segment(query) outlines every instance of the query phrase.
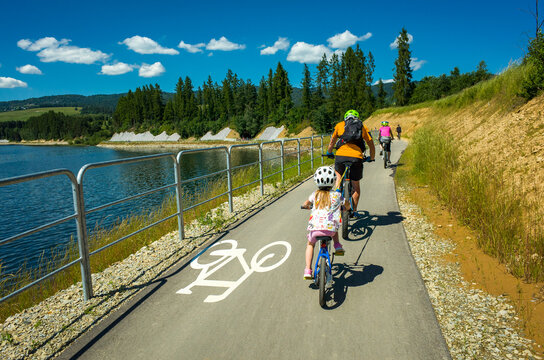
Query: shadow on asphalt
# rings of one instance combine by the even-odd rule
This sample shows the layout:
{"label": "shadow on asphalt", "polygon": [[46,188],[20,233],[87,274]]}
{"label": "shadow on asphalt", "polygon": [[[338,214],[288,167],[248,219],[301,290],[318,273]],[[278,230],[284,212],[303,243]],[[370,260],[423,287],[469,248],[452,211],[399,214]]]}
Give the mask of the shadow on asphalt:
{"label": "shadow on asphalt", "polygon": [[383,273],[384,269],[382,266],[374,264],[363,265],[355,264],[348,264],[338,263],[333,265],[333,274],[334,282],[332,288],[328,292],[329,297],[326,309],[331,310],[338,308],[345,301],[349,287],[356,287],[365,285],[372,282],[378,276]]}
{"label": "shadow on asphalt", "polygon": [[391,211],[384,215],[370,215],[368,211],[358,211],[359,216],[354,220],[350,220],[350,229],[349,238],[343,240],[348,241],[362,241],[368,239],[372,234],[374,229],[378,226],[384,226],[401,223],[404,219],[401,213],[396,211]]}

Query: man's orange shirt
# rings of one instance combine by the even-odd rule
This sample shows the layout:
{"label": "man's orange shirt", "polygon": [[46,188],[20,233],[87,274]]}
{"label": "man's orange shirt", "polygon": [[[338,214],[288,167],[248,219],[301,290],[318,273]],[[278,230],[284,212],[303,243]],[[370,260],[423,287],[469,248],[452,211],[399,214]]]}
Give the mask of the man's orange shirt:
{"label": "man's orange shirt", "polygon": [[[347,143],[339,148],[336,152],[336,156],[342,156],[358,158],[363,159],[363,154],[362,150],[356,144]],[[332,137],[336,136],[338,138],[343,134],[345,130],[344,125],[345,127],[345,121],[341,121],[335,126],[334,131]],[[363,123],[362,132],[362,136],[365,141],[373,141],[366,126]]]}

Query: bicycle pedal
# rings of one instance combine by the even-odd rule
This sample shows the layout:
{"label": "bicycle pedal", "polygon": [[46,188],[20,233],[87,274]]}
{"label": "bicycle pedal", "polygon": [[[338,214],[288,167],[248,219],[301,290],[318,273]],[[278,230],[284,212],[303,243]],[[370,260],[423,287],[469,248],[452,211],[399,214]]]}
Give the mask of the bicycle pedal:
{"label": "bicycle pedal", "polygon": [[344,256],[345,252],[344,250],[339,250],[341,251],[336,250],[338,251],[335,251],[334,255],[337,256]]}

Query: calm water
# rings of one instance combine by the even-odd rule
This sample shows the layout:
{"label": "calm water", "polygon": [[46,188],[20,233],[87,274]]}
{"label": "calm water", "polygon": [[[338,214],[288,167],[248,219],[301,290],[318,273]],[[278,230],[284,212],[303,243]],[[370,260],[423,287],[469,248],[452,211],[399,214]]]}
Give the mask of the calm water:
{"label": "calm water", "polygon": [[[46,179],[42,179],[20,184],[0,187],[0,240],[74,214],[71,183],[66,175],[60,175]],[[77,176],[79,169],[86,164],[165,152],[167,151],[151,151],[143,152],[118,150],[96,147],[36,146],[0,145],[0,179],[63,168],[71,171]],[[85,175],[83,184],[86,210],[174,182],[173,162],[168,158],[88,170]],[[14,273],[25,263],[31,268],[43,257],[47,259],[56,251],[62,250],[71,239],[77,237],[75,219],[5,245],[0,246],[0,255],[1,273],[6,274]],[[118,218],[148,210],[160,204],[166,196],[175,192],[173,188],[89,214],[87,218],[87,226],[91,231],[97,223],[107,226],[115,222]],[[181,164],[182,179],[187,179],[225,169],[225,152],[213,152],[187,154],[183,156]],[[237,149],[233,153],[233,166],[258,161],[257,150]],[[186,184],[184,189],[197,194],[206,184],[206,180]],[[278,156],[273,153],[266,156]]]}

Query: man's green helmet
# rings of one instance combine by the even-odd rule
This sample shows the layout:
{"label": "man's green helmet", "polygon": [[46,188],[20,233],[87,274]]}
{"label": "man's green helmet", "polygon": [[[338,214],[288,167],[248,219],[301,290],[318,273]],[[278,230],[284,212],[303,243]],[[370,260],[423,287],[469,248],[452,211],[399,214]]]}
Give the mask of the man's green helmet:
{"label": "man's green helmet", "polygon": [[359,117],[359,113],[355,110],[351,109],[346,112],[344,116],[344,120],[346,120],[350,118],[354,118],[358,119]]}
{"label": "man's green helmet", "polygon": [[387,121],[382,121],[381,125],[384,126],[388,126],[389,124],[389,122]]}

